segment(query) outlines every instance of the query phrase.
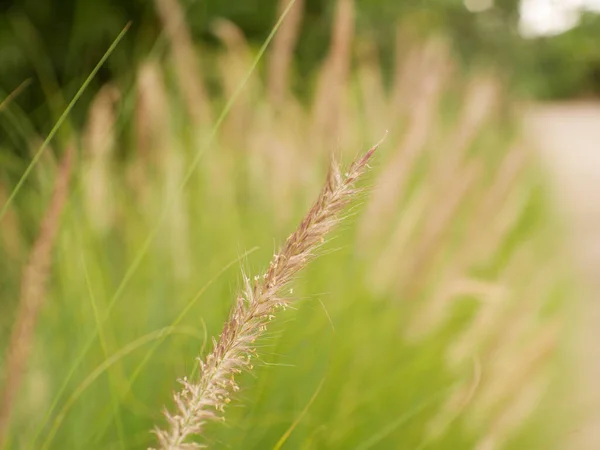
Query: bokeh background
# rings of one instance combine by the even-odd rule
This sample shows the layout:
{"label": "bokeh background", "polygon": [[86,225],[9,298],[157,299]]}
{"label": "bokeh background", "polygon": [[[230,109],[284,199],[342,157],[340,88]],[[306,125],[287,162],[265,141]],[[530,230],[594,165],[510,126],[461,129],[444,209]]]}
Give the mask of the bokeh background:
{"label": "bokeh background", "polygon": [[19,0],[0,3],[0,381],[0,445],[6,448],[145,448],[156,445],[151,427],[164,424],[163,407],[171,408],[178,377],[197,375],[196,357],[206,355],[220,331],[241,284],[241,271],[259,275],[317,195],[332,154],[346,163],[385,136],[361,195],[319,259],[302,273],[290,294],[297,306],[282,313],[259,345],[259,358],[220,422],[211,424],[199,441],[213,448],[274,449],[598,449],[596,365],[592,343],[598,310],[593,300],[599,215],[594,208],[599,116],[594,100],[600,92],[600,5],[592,1],[498,0],[295,0],[210,1],[172,0]]}

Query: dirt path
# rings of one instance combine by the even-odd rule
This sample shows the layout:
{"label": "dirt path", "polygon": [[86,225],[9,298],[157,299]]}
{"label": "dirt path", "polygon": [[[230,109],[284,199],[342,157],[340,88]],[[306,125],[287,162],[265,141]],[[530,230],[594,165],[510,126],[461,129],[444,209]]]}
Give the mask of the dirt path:
{"label": "dirt path", "polygon": [[574,299],[576,332],[573,353],[577,377],[574,384],[577,388],[578,404],[589,413],[588,420],[573,434],[573,442],[568,443],[568,450],[600,450],[600,103],[569,103],[540,105],[529,109],[525,115],[525,132],[529,139],[539,149],[542,164],[546,166],[551,178],[559,206],[567,214],[570,240],[574,250],[574,257],[584,276],[585,288],[582,298]]}

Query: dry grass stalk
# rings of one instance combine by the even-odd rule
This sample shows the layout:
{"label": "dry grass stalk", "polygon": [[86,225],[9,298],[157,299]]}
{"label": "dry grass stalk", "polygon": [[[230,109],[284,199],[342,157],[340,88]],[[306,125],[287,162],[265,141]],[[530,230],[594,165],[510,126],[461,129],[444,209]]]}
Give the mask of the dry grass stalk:
{"label": "dry grass stalk", "polygon": [[319,79],[313,107],[313,129],[318,131],[311,134],[321,139],[323,145],[328,146],[332,144],[331,140],[337,138],[340,133],[341,116],[344,110],[342,103],[345,99],[343,94],[348,80],[351,58],[352,43],[354,35],[355,8],[353,0],[337,0],[336,11],[333,25],[331,46]]}
{"label": "dry grass stalk", "polygon": [[[500,283],[483,281],[475,278],[460,277],[460,266],[450,273],[455,274],[453,279],[449,274],[442,277],[440,283],[441,287],[436,289],[429,300],[416,312],[414,318],[405,331],[405,338],[411,342],[419,341],[429,334],[437,330],[446,323],[456,302],[462,297],[468,296],[475,297],[482,303],[481,308],[488,314],[479,316],[475,320],[483,326],[494,324],[499,310],[503,307],[503,301],[507,294],[507,288]],[[471,355],[466,353],[465,357]],[[471,324],[470,327],[476,326]],[[489,322],[485,322],[489,318]]]}
{"label": "dry grass stalk", "polygon": [[465,234],[466,238],[456,258],[465,264],[471,263],[493,255],[505,236],[509,233],[523,211],[526,205],[523,199],[527,199],[527,195],[520,191],[515,192],[517,181],[525,166],[527,154],[522,147],[517,146],[511,149],[504,157],[495,173],[492,183],[489,187],[483,188],[482,193]]}
{"label": "dry grass stalk", "polygon": [[519,430],[523,429],[523,425],[539,407],[541,401],[549,386],[549,377],[545,374],[541,374],[531,380],[523,387],[518,387],[518,392],[515,392],[506,408],[487,426],[488,432],[475,446],[474,450],[499,450],[505,447],[505,443]]}
{"label": "dry grass stalk", "polygon": [[389,116],[392,123],[401,123],[409,119],[414,107],[419,101],[419,97],[418,93],[420,76],[422,74],[421,65],[421,56],[422,50],[416,47],[408,54],[403,62],[402,71],[398,75],[399,69],[396,69],[395,81],[396,85],[393,89],[389,106]]}
{"label": "dry grass stalk", "polygon": [[527,384],[528,380],[539,379],[544,373],[544,368],[555,350],[558,337],[559,324],[550,322],[540,329],[536,336],[515,354],[502,358],[502,368],[499,363],[488,365],[487,371],[488,379],[484,381],[480,395],[478,395],[468,413],[468,423],[474,430],[478,428],[483,429],[488,421],[501,416],[505,410],[510,409],[511,403],[517,399],[523,386]]}
{"label": "dry grass stalk", "polygon": [[137,78],[135,111],[134,115],[136,140],[135,144],[136,156],[127,167],[126,182],[136,197],[136,203],[140,206],[140,210],[150,215],[155,215],[157,204],[156,199],[157,193],[153,191],[153,181],[167,165],[168,160],[173,152],[173,146],[171,142],[172,129],[171,122],[171,107],[162,70],[158,62],[154,60],[150,60],[143,63],[139,69]]}
{"label": "dry grass stalk", "polygon": [[[491,366],[494,373],[500,374],[513,365],[511,363],[523,355],[523,347],[525,343],[538,338],[541,333],[540,328],[549,327],[548,323],[549,319],[540,319],[540,311],[551,293],[548,284],[548,275],[554,274],[548,270],[553,266],[549,266],[530,281],[531,285],[528,285],[513,297],[513,303],[506,313],[497,317],[496,324],[487,331],[487,339],[481,344],[485,349],[486,359],[483,363]],[[554,324],[550,324],[557,334],[559,330],[559,319],[553,319]],[[530,301],[521,301],[526,298]]]}
{"label": "dry grass stalk", "polygon": [[373,247],[373,239],[382,232],[380,228],[382,223],[391,223],[390,216],[395,213],[397,205],[404,194],[409,177],[428,140],[428,135],[433,125],[445,75],[446,59],[445,49],[439,46],[437,42],[433,42],[425,49],[423,59],[428,60],[424,65],[427,69],[423,74],[418,89],[417,100],[412,109],[408,127],[396,154],[379,177],[377,185],[367,205],[363,220],[360,225],[358,239],[363,251]]}
{"label": "dry grass stalk", "polygon": [[29,260],[23,271],[19,307],[9,343],[5,364],[5,378],[0,400],[0,447],[7,435],[7,431],[15,399],[22,380],[33,338],[37,318],[42,306],[46,291],[46,283],[50,270],[52,251],[59,227],[60,217],[67,200],[69,183],[72,165],[73,151],[70,146],[66,152],[56,177],[53,195],[49,206],[42,221],[39,234],[32,249]]}
{"label": "dry grass stalk", "polygon": [[406,113],[412,109],[412,102],[416,99],[413,93],[417,81],[421,74],[419,68],[421,56],[421,52],[417,45],[410,45],[411,39],[405,28],[399,26],[396,31],[395,54],[395,65],[393,74],[392,87],[390,95],[390,108],[388,113],[391,119],[394,123],[400,120]]}
{"label": "dry grass stalk", "polygon": [[[448,317],[450,311],[455,299],[460,295],[473,295],[477,293],[471,289],[458,292],[452,286],[468,272],[474,263],[480,262],[494,253],[503,238],[510,230],[524,209],[520,204],[517,209],[511,204],[507,205],[501,205],[502,210],[497,216],[500,224],[497,229],[491,228],[485,238],[478,239],[475,235],[473,241],[482,243],[480,247],[475,247],[468,242],[461,246],[458,253],[452,257],[452,265],[446,268],[440,276],[438,292],[416,314],[407,330],[408,334],[412,339],[421,338],[439,328]],[[479,292],[479,298],[488,301],[501,291],[493,290],[486,294]],[[509,276],[507,280],[498,278],[499,287],[503,285],[509,285],[515,282]],[[518,267],[525,273],[529,273],[534,264],[527,265],[519,263]],[[511,212],[507,215],[504,211],[507,207]],[[481,253],[481,249],[487,250],[487,253]],[[532,250],[527,245],[524,250]],[[507,216],[510,221],[503,217]]]}
{"label": "dry grass stalk", "polygon": [[436,329],[446,317],[455,291],[456,280],[460,280],[473,264],[480,263],[494,254],[501,242],[510,231],[524,210],[526,203],[527,196],[519,191],[509,194],[524,165],[526,153],[519,147],[515,147],[504,157],[500,167],[496,172],[494,179],[489,187],[482,187],[482,192],[477,198],[471,221],[469,220],[463,241],[452,258],[452,265],[445,270],[438,283],[441,286],[433,297],[417,314],[408,330],[408,335],[413,339],[420,338]]}
{"label": "dry grass stalk", "polygon": [[83,138],[84,148],[86,152],[86,171],[83,188],[86,199],[85,203],[87,215],[91,218],[90,225],[100,232],[107,232],[114,220],[114,198],[111,187],[110,174],[111,153],[115,145],[115,138],[114,127],[116,118],[114,108],[121,95],[115,86],[108,84],[101,89],[95,98],[91,106]]}
{"label": "dry grass stalk", "polygon": [[101,88],[91,104],[87,123],[83,134],[84,150],[89,158],[104,158],[108,157],[114,145],[115,139],[114,133],[115,115],[114,110],[115,104],[120,100],[120,92],[115,86],[108,84]]}
{"label": "dry grass stalk", "polygon": [[491,78],[480,76],[468,85],[459,121],[448,142],[443,142],[443,157],[435,159],[431,175],[435,177],[439,174],[439,183],[443,193],[447,188],[444,184],[452,183],[456,171],[461,163],[469,157],[468,153],[474,141],[486,123],[487,119],[496,111],[495,105],[498,95],[498,88]]}
{"label": "dry grass stalk", "polygon": [[[296,0],[284,21],[279,31],[273,41],[268,63],[268,77],[267,86],[269,99],[273,107],[279,109],[286,99],[286,94],[288,91],[289,73],[294,51],[300,32],[304,9],[304,0]],[[290,0],[280,0],[278,16],[282,16],[289,4]]]}
{"label": "dry grass stalk", "polygon": [[[512,292],[499,303],[494,311],[482,311],[479,317],[487,316],[483,322],[475,320],[473,324],[453,345],[447,355],[453,370],[459,374],[473,355],[482,355],[481,361],[483,374],[481,386],[465,414],[465,422],[472,431],[486,429],[491,430],[480,445],[495,445],[488,448],[501,448],[500,444],[516,430],[536,408],[547,387],[547,361],[554,350],[559,327],[558,321],[550,321],[540,326],[538,315],[539,309],[548,295],[548,276],[555,272],[553,265],[546,268],[531,281],[529,275],[537,260],[531,248],[526,251],[522,249],[508,263],[501,281],[508,286],[521,286],[520,290]],[[517,414],[520,420],[512,420]]]}
{"label": "dry grass stalk", "polygon": [[328,58],[331,69],[333,73],[333,81],[346,81],[349,72],[354,32],[355,8],[353,0],[338,0],[335,18],[332,31],[333,33],[331,50]]}
{"label": "dry grass stalk", "polygon": [[[488,353],[496,338],[498,345],[507,344],[509,336],[513,333],[515,323],[522,316],[528,320],[532,318],[530,311],[524,310],[514,313],[515,304],[523,306],[530,304],[520,300],[524,298],[536,300],[542,293],[537,289],[540,281],[544,284],[546,280],[538,277],[531,280],[531,269],[535,263],[535,250],[529,245],[523,245],[519,250],[513,254],[501,272],[497,277],[495,282],[499,288],[492,297],[488,295],[479,295],[479,299],[483,300],[475,316],[447,348],[445,358],[449,367],[455,371],[460,370],[468,359],[476,354]],[[524,290],[518,287],[528,283],[529,289]]]}
{"label": "dry grass stalk", "polygon": [[409,246],[412,238],[416,235],[423,222],[427,204],[427,196],[429,193],[423,186],[418,191],[414,193],[403,208],[402,219],[397,224],[390,237],[378,256],[372,264],[371,276],[371,280],[370,284],[373,291],[379,295],[386,293],[397,282],[398,267],[402,262],[406,254],[406,250]]}
{"label": "dry grass stalk", "polygon": [[138,71],[136,91],[135,123],[136,143],[136,150],[141,160],[145,163],[151,162],[156,165],[160,165],[160,152],[168,148],[168,140],[170,133],[170,107],[164,79],[160,65],[154,60],[150,60],[143,63]]}
{"label": "dry grass stalk", "polygon": [[182,151],[168,151],[165,156],[162,168],[163,172],[163,181],[162,190],[166,199],[172,199],[165,229],[166,235],[163,241],[166,246],[166,251],[170,253],[172,266],[176,279],[185,280],[191,276],[192,272],[190,240],[190,223],[187,206],[188,199],[184,192],[177,196],[181,178],[185,177],[186,161]]}
{"label": "dry grass stalk", "polygon": [[[253,129],[253,120],[256,113],[256,103],[253,98],[253,94],[261,91],[261,87],[254,72],[250,78],[245,80],[252,65],[252,54],[242,30],[232,22],[224,19],[217,19],[211,26],[213,32],[225,46],[225,50],[218,59],[218,63],[224,98],[236,98],[225,120],[221,135],[232,147],[241,147],[245,144],[244,133],[240,133],[239,130]],[[246,83],[243,91],[237,92],[242,83]]]}
{"label": "dry grass stalk", "polygon": [[[427,211],[421,210],[420,215],[412,218],[415,225],[407,227],[404,213],[392,240],[382,251],[382,255],[373,273],[379,287],[385,288],[390,280],[397,280],[398,267],[405,259],[402,255],[406,253],[405,245],[420,221],[426,220],[424,236],[417,238],[421,244],[421,250],[416,251],[420,256],[425,245],[429,247],[428,256],[424,255],[423,260],[414,270],[409,269],[408,278],[413,284],[419,280],[413,276],[414,271],[422,278],[425,274],[422,267],[431,265],[432,253],[438,254],[437,244],[444,241],[445,233],[449,231],[449,225],[454,217],[451,210],[460,206],[461,196],[465,196],[473,191],[472,186],[467,186],[459,196],[456,205],[439,207],[439,199],[449,195],[454,199],[454,192],[461,189],[459,180],[463,179],[461,164],[466,160],[469,148],[493,106],[496,91],[493,83],[486,78],[480,78],[470,86],[459,124],[449,144],[443,151],[441,157],[435,156],[429,178],[429,187],[426,193]],[[460,261],[452,266],[461,266],[459,273],[463,270],[462,263],[465,258],[470,263],[470,255],[461,250]],[[480,229],[471,227],[468,235],[470,241],[472,236],[484,234]],[[497,208],[497,203],[489,204],[482,200],[482,207],[490,207]],[[490,191],[491,196],[498,195],[495,184]],[[464,247],[473,250],[473,246],[468,241]],[[365,220],[365,227],[373,227],[374,225]],[[446,216],[445,220],[440,220],[440,216]],[[415,261],[411,260],[410,264],[414,265]],[[483,219],[489,219],[489,215]],[[412,295],[409,289],[408,295]]]}
{"label": "dry grass stalk", "polygon": [[[498,322],[499,317],[502,317],[509,302],[509,291],[505,288],[503,293],[500,288],[491,299],[483,302],[475,317],[456,339],[453,340],[446,352],[446,358],[449,366],[455,369],[460,366],[470,357],[481,349],[483,343],[487,342],[489,339],[490,330],[494,330]],[[488,299],[491,297],[482,293],[478,295],[483,299]]]}
{"label": "dry grass stalk", "polygon": [[[258,108],[253,115],[253,125],[248,138],[248,147],[253,157],[249,158],[249,169],[252,179],[252,186],[257,186],[256,195],[264,195],[266,185],[270,202],[275,206],[274,211],[277,226],[288,227],[290,217],[297,204],[292,200],[298,198],[298,194],[304,194],[316,185],[314,177],[315,170],[314,159],[307,155],[302,144],[307,134],[306,130],[311,126],[307,123],[307,116],[301,105],[290,96],[285,102],[285,108],[275,112],[270,108]],[[308,198],[304,204],[308,204],[313,198]]]}
{"label": "dry grass stalk", "polygon": [[376,47],[372,44],[365,43],[359,48],[360,52],[359,62],[357,70],[357,74],[361,89],[361,109],[364,109],[359,120],[363,120],[367,122],[369,131],[377,133],[378,136],[386,129],[388,124],[386,95],[383,79]]}
{"label": "dry grass stalk", "polygon": [[209,98],[205,90],[199,68],[199,62],[196,56],[191,37],[186,24],[184,12],[178,0],[155,0],[158,14],[162,22],[171,45],[174,66],[182,98],[185,103],[188,113],[194,122],[198,124],[210,124],[212,119]]}
{"label": "dry grass stalk", "polygon": [[[417,242],[414,249],[413,258],[409,261],[405,261],[405,270],[399,270],[402,274],[401,281],[402,293],[409,299],[413,298],[431,274],[435,261],[440,255],[446,243],[447,237],[452,230],[451,225],[468,194],[475,184],[481,173],[481,167],[477,164],[472,164],[457,174],[457,179],[453,186],[446,186],[446,197],[441,205],[436,199],[442,198],[434,195],[430,198],[433,208],[430,216],[423,226],[422,233]],[[440,194],[434,187],[431,194]]]}
{"label": "dry grass stalk", "polygon": [[216,419],[230,400],[230,395],[239,389],[234,379],[235,375],[252,368],[251,360],[256,354],[255,341],[263,335],[269,323],[278,309],[286,307],[292,301],[284,295],[284,291],[296,274],[312,260],[328,234],[341,220],[340,214],[358,192],[353,185],[367,170],[369,161],[376,149],[377,145],[361,157],[355,160],[344,174],[340,173],[338,164],[332,163],[326,182],[317,200],[294,233],[289,237],[281,250],[275,254],[266,272],[252,280],[244,276],[245,289],[241,292],[218,340],[213,340],[213,351],[203,360],[199,361],[201,372],[199,380],[195,382],[182,379],[183,390],[175,395],[176,413],[166,413],[169,425],[166,430],[156,430],[161,449],[171,449],[199,448],[199,444],[186,442],[193,435],[200,435],[207,421]]}
{"label": "dry grass stalk", "polygon": [[[494,444],[490,448],[501,448],[501,444],[520,426],[536,408],[547,387],[547,372],[543,370],[551,353],[554,349],[558,328],[557,322],[552,321],[540,327],[538,316],[538,309],[548,296],[548,276],[556,272],[553,266],[548,267],[532,280],[530,275],[536,259],[531,249],[521,249],[507,265],[501,278],[501,283],[507,286],[522,286],[517,292],[512,289],[493,302],[485,303],[470,327],[452,343],[446,356],[454,372],[460,375],[471,359],[475,357],[481,366],[482,381],[471,401],[464,413],[472,431],[484,429],[491,430],[481,442],[482,448]],[[431,422],[432,428],[446,417],[453,415],[454,405],[450,400],[441,408],[438,416]],[[454,393],[460,397],[468,394],[470,390],[465,386]],[[481,360],[476,355],[482,355]]]}

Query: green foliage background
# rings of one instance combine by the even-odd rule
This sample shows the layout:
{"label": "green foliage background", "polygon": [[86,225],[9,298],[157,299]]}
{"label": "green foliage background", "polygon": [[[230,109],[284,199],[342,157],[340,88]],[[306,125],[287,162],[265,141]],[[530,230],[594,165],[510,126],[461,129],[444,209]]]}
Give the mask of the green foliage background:
{"label": "green foliage background", "polygon": [[[600,38],[600,21],[596,15],[587,14],[579,27],[558,37],[524,41],[517,33],[518,13],[518,0],[496,0],[490,10],[475,14],[468,12],[461,0],[357,0],[358,34],[377,42],[380,49],[384,66],[392,59],[395,26],[400,22],[410,23],[419,34],[444,32],[451,38],[464,63],[492,64],[510,71],[515,84],[530,96],[553,99],[595,95],[600,91],[598,58],[594,43]],[[14,0],[0,5],[0,89],[7,93],[28,77],[43,75],[49,86],[30,88],[20,102],[41,121],[46,115],[45,104],[53,83],[58,85],[65,96],[78,86],[126,23],[132,20],[132,30],[96,79],[97,86],[112,77],[128,77],[140,57],[148,54],[160,32],[152,0],[106,0],[100,1],[78,0]],[[237,24],[252,42],[261,43],[269,32],[276,16],[277,0],[183,0],[188,23],[196,39],[209,47],[217,45],[210,27],[215,18],[225,17]],[[299,80],[306,79],[322,58],[329,38],[331,16],[334,3],[326,0],[306,0],[306,11],[296,61]]]}

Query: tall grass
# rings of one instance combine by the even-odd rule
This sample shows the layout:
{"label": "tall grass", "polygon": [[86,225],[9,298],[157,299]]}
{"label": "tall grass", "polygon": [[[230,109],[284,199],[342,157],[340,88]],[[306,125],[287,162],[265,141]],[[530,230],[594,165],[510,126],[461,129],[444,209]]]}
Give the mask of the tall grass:
{"label": "tall grass", "polygon": [[29,358],[30,349],[38,315],[42,307],[46,289],[47,280],[51,264],[52,251],[60,223],[60,218],[67,199],[73,158],[72,150],[68,149],[58,173],[51,202],[41,224],[40,231],[32,249],[28,262],[23,271],[19,303],[19,307],[11,336],[5,361],[6,375],[0,397],[0,434],[3,438],[0,443],[4,444],[4,439],[8,434],[8,426],[13,408],[14,399],[23,377],[24,369]]}
{"label": "tall grass", "polygon": [[[212,448],[459,448],[494,449],[553,448],[562,438],[558,381],[564,301],[572,290],[543,188],[543,179],[519,133],[514,110],[496,75],[485,72],[459,73],[444,39],[411,40],[399,31],[399,52],[391,85],[384,85],[373,45],[355,38],[353,2],[338,1],[333,36],[322,70],[315,75],[313,94],[303,102],[290,89],[295,33],[303,10],[291,8],[269,57],[266,81],[253,68],[258,53],[231,23],[219,22],[213,27],[224,48],[215,54],[199,53],[189,38],[176,2],[157,1],[171,50],[162,58],[152,56],[138,68],[135,87],[109,85],[98,92],[80,137],[74,183],[56,243],[45,301],[12,414],[10,448],[134,448],[156,445],[150,427],[163,422],[162,406],[169,403],[179,377],[197,381],[195,357],[211,350],[209,336],[219,335],[242,281],[230,262],[257,244],[260,248],[243,258],[244,272],[253,273],[271,259],[275,244],[294,226],[317,193],[331,152],[345,159],[389,129],[390,133],[366,184],[373,187],[334,240],[323,245],[324,253],[293,287],[294,311],[283,311],[256,345],[258,354],[252,373],[235,378],[243,390],[233,395],[224,421],[203,424],[203,442]],[[54,166],[42,159],[20,195],[3,208],[1,270],[3,298],[18,299],[16,261],[22,261]],[[2,336],[5,343],[18,303],[9,300],[2,306]],[[218,80],[218,89],[207,89],[204,79]],[[11,181],[16,175],[5,168],[0,175]],[[14,102],[5,106],[6,112],[17,112]],[[12,245],[16,231],[23,245]],[[197,154],[211,142],[204,157]]]}

